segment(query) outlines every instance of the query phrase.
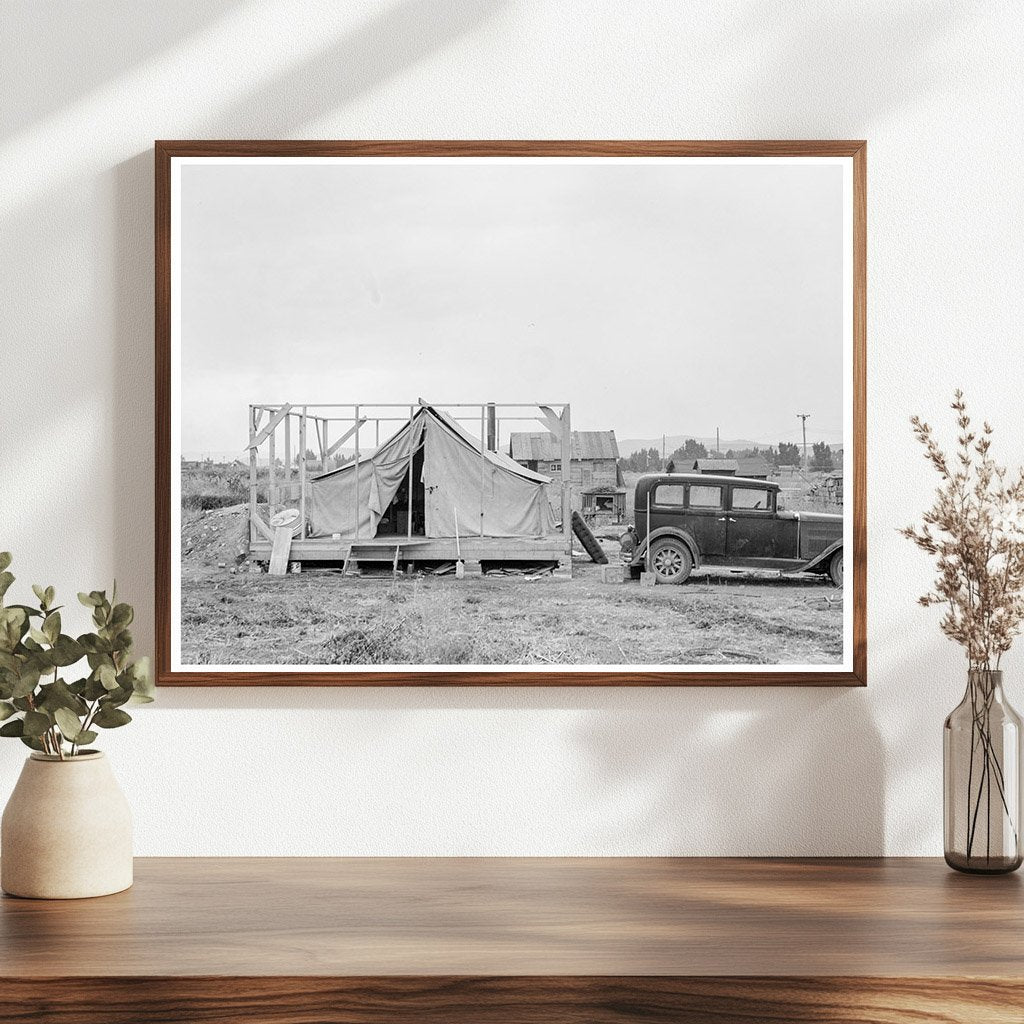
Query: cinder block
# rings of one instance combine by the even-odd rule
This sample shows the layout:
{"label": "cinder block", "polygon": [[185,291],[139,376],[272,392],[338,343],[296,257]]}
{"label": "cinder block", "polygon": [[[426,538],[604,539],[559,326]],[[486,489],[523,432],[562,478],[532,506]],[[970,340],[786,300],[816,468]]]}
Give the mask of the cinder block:
{"label": "cinder block", "polygon": [[646,572],[641,572],[640,579],[640,583],[642,587],[654,587],[656,582],[656,578],[654,573]]}

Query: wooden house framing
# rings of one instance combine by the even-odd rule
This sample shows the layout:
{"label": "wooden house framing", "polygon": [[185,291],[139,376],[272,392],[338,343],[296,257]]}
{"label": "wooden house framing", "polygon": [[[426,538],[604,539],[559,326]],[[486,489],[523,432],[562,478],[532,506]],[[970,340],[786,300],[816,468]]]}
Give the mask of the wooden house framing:
{"label": "wooden house framing", "polygon": [[[502,425],[510,421],[539,421],[557,444],[566,466],[572,466],[570,404],[429,404],[421,400],[411,404],[254,404],[249,406],[249,534],[251,559],[269,564],[272,573],[285,573],[288,564],[340,564],[345,572],[359,563],[389,563],[393,571],[426,563],[463,562],[469,573],[494,564],[554,563],[571,572],[572,533],[562,525],[570,523],[572,508],[570,475],[561,485],[560,518],[548,506],[548,477],[525,470],[498,449]],[[266,465],[266,485],[262,486],[261,471]]]}

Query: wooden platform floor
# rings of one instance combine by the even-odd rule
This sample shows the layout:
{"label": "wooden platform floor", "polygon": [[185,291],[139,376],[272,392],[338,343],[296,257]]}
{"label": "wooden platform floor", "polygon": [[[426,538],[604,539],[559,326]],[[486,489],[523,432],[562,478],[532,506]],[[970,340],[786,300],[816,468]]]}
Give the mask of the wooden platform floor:
{"label": "wooden platform floor", "polygon": [[[402,546],[401,560],[444,561],[457,559],[459,550],[464,561],[549,561],[568,562],[564,539],[558,536],[544,539],[466,537],[457,544],[454,538],[371,537],[365,540],[322,538],[293,539],[288,560],[306,562],[343,561],[351,547],[368,562],[377,553],[381,561],[391,561],[396,543]],[[256,560],[269,560],[272,547],[270,540],[259,538],[251,542],[250,553]]]}

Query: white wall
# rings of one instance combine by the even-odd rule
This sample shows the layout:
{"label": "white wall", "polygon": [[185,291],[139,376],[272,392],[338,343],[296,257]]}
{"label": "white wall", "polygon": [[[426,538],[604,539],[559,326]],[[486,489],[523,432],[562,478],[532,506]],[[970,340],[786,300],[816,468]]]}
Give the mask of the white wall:
{"label": "white wall", "polygon": [[[136,813],[139,854],[933,854],[941,851],[941,720],[960,696],[963,662],[913,600],[930,575],[923,558],[894,532],[927,503],[932,482],[908,431],[911,411],[939,422],[954,385],[964,386],[977,411],[996,423],[999,452],[1015,464],[1024,456],[1021,403],[1024,249],[1021,190],[1024,11],[1013,2],[649,2],[645,4],[412,0],[386,3],[6,1],[0,13],[0,547],[15,551],[19,585],[52,580],[67,596],[116,577],[140,610],[139,645],[152,646],[152,142],[153,138],[865,138],[869,140],[869,688],[865,690],[521,690],[169,689],[128,728],[104,738]],[[0,800],[6,800],[24,752],[14,741],[0,746]],[[1024,655],[1009,659],[1010,694],[1024,709]]]}

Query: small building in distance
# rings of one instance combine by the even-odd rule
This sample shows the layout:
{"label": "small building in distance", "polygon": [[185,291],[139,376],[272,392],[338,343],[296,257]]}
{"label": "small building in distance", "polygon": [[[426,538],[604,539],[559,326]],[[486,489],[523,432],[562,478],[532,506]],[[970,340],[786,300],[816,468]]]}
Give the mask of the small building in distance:
{"label": "small building in distance", "polygon": [[822,487],[825,497],[830,501],[840,506],[843,506],[843,474],[840,472],[833,472],[824,479]]}
{"label": "small building in distance", "polygon": [[704,474],[726,476],[736,476],[738,469],[738,461],[734,459],[717,459],[705,458],[695,460],[692,470]]}
{"label": "small building in distance", "polygon": [[692,470],[703,474],[735,476],[746,478],[767,480],[770,474],[770,466],[762,455],[755,455],[728,459],[699,459],[694,462]]}
{"label": "small building in distance", "polygon": [[[571,437],[571,494],[573,511],[578,511],[591,523],[619,523],[623,521],[626,488],[618,464],[619,450],[613,429],[601,431],[573,431]],[[537,432],[513,432],[510,436],[509,454],[513,460],[528,469],[550,477],[549,500],[557,515],[561,515],[561,491],[563,472],[560,441],[547,431]]]}

